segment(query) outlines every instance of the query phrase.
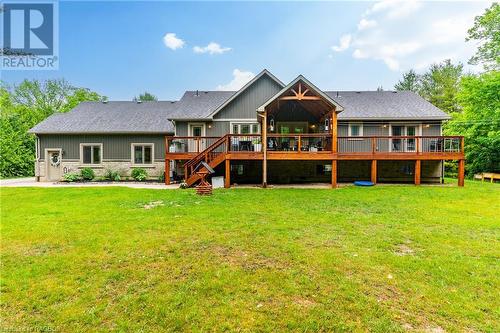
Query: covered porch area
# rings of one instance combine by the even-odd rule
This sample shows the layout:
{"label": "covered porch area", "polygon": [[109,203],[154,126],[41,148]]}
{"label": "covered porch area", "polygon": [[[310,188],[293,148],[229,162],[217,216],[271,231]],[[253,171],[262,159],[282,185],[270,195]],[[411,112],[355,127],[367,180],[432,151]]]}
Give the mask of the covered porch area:
{"label": "covered porch area", "polygon": [[262,130],[263,153],[262,174],[262,185],[266,188],[268,181],[268,160],[278,161],[283,160],[326,160],[331,162],[331,180],[332,186],[336,186],[336,160],[335,155],[337,151],[337,114],[344,108],[302,76],[299,76],[269,100],[257,109],[258,115]]}

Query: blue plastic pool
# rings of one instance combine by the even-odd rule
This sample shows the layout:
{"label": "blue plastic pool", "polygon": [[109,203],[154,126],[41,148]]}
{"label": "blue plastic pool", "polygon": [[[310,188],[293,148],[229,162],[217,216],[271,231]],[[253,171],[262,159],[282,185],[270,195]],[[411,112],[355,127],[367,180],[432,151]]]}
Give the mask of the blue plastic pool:
{"label": "blue plastic pool", "polygon": [[356,181],[355,180],[354,185],[359,186],[374,186],[375,184],[373,182],[369,181]]}

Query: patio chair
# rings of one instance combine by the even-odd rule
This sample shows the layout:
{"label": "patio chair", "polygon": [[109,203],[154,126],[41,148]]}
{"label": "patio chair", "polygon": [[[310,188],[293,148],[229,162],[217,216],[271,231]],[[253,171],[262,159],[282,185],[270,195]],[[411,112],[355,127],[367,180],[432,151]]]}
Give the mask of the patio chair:
{"label": "patio chair", "polygon": [[240,151],[251,151],[251,141],[246,141],[246,140],[244,141],[240,141],[239,144]]}

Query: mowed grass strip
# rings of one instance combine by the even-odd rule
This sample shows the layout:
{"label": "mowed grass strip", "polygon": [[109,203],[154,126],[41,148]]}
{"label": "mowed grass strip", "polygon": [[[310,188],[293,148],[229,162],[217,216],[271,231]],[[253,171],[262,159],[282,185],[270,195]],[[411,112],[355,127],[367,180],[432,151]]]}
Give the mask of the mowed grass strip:
{"label": "mowed grass strip", "polygon": [[451,187],[378,186],[373,188],[344,187],[336,190],[318,189],[243,189],[215,190],[212,197],[199,197],[191,190],[145,190],[120,188],[1,188],[1,329],[48,329],[60,331],[305,331],[491,331],[500,331],[498,296],[500,292],[500,185],[468,182],[465,188]]}

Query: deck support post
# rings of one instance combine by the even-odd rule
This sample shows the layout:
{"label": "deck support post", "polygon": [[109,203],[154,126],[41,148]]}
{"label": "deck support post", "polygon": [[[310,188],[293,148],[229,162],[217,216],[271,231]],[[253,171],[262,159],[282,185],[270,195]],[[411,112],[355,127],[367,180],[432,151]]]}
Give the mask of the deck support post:
{"label": "deck support post", "polygon": [[337,160],[332,160],[331,178],[331,184],[332,188],[337,188]]}
{"label": "deck support post", "polygon": [[165,185],[169,185],[170,183],[170,159],[165,159],[165,173],[164,177]]}
{"label": "deck support post", "polygon": [[331,124],[332,132],[332,152],[336,154],[337,152],[337,144],[338,139],[337,126],[337,114],[335,109],[333,109],[332,112]]}
{"label": "deck support post", "polygon": [[377,160],[372,160],[371,165],[371,182],[374,184],[378,183],[377,182]]}
{"label": "deck support post", "polygon": [[414,181],[415,185],[420,185],[421,181],[421,160],[417,160],[416,159],[415,164]]}
{"label": "deck support post", "polygon": [[263,170],[262,187],[265,188],[267,187],[267,110],[265,110],[262,116],[262,139],[263,163]]}
{"label": "deck support post", "polygon": [[226,188],[230,188],[230,161],[231,160],[227,159],[225,161],[225,178],[224,187]]}
{"label": "deck support post", "polygon": [[458,162],[458,186],[462,187],[464,186],[465,168],[465,161],[464,159],[460,159]]}

